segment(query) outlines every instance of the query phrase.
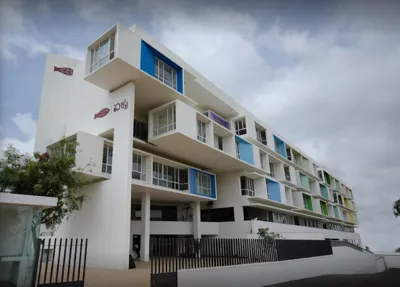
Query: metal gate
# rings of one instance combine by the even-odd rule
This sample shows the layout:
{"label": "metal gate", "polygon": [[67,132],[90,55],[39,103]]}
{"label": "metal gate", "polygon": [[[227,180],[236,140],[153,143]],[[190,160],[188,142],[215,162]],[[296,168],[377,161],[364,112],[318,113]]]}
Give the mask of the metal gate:
{"label": "metal gate", "polygon": [[37,249],[36,271],[33,286],[42,287],[83,287],[85,278],[87,250],[88,239],[73,239],[49,238],[47,239],[39,239]]}

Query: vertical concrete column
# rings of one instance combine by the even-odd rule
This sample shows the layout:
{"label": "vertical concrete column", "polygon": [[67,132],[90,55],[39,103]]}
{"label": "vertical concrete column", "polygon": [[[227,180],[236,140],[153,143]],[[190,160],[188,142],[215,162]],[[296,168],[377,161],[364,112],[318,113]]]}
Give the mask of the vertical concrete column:
{"label": "vertical concrete column", "polygon": [[234,214],[235,222],[242,222],[244,221],[243,208],[242,206],[234,206]]}
{"label": "vertical concrete column", "polygon": [[193,233],[193,237],[196,239],[200,239],[201,237],[201,213],[200,202],[198,201],[192,203],[192,215]]}
{"label": "vertical concrete column", "polygon": [[141,261],[145,261],[145,262],[149,261],[150,236],[150,193],[146,192],[147,193],[143,193],[141,201],[141,238],[140,255]]}
{"label": "vertical concrete column", "polygon": [[[109,94],[109,100],[113,111],[109,118],[114,128],[112,169],[111,178],[102,186],[101,193],[99,189],[90,194],[91,202],[96,203],[92,208],[96,209],[103,208],[110,211],[105,213],[103,217],[98,217],[96,224],[100,223],[107,226],[107,233],[98,234],[93,233],[88,242],[92,242],[88,250],[95,250],[94,246],[96,245],[98,255],[104,254],[95,259],[105,267],[115,269],[129,269],[129,263],[131,228],[131,214],[132,170],[133,125],[134,117],[135,89],[135,84],[131,83],[127,84],[115,90]],[[93,223],[94,217],[88,216],[88,224]],[[104,246],[107,246],[105,253]]]}

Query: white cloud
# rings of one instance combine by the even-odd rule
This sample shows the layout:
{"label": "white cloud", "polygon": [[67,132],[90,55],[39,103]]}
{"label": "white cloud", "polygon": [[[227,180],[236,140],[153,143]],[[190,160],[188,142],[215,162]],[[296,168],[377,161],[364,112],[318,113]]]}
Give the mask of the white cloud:
{"label": "white cloud", "polygon": [[28,113],[23,114],[19,113],[12,117],[12,120],[18,130],[27,140],[22,140],[17,138],[13,138],[7,137],[1,140],[0,141],[0,150],[4,150],[10,145],[11,145],[23,153],[33,153],[35,140],[36,129],[37,125],[35,120],[33,119],[32,114]]}
{"label": "white cloud", "polygon": [[[40,54],[44,54],[53,52],[62,55],[79,59],[84,59],[84,54],[83,49],[77,49],[69,45],[56,43],[50,41],[36,30],[35,25],[26,18],[24,18],[21,3],[19,0],[11,1],[3,1],[0,2],[0,53],[3,58],[10,60],[16,61],[19,59],[15,50],[21,50],[28,54],[28,56],[32,57]],[[40,10],[47,9],[47,13],[50,8],[49,8],[44,0],[39,7]]]}
{"label": "white cloud", "polygon": [[189,14],[176,8],[170,9],[157,7],[154,11],[154,28],[159,34],[163,43],[224,90],[273,127],[328,168],[353,188],[359,212],[360,231],[365,244],[373,249],[390,250],[398,247],[399,229],[391,210],[391,204],[399,195],[400,178],[396,176],[400,169],[400,155],[397,148],[400,144],[398,129],[400,118],[398,114],[400,83],[397,78],[400,73],[400,39],[399,34],[390,33],[367,26],[362,22],[353,21],[350,26],[344,24],[339,12],[331,25],[321,26],[322,32],[318,35],[308,30],[300,30],[275,23],[271,26],[259,26],[258,21],[247,14],[226,10],[203,11]]}

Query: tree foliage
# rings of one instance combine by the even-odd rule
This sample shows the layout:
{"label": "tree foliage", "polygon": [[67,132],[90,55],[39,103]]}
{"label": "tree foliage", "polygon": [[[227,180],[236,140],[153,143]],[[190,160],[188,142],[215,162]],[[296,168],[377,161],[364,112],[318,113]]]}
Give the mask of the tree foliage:
{"label": "tree foliage", "polygon": [[400,253],[400,246],[398,249],[397,247],[394,251],[394,252],[399,253]]}
{"label": "tree foliage", "polygon": [[269,231],[269,228],[259,228],[257,234],[258,234],[259,238],[263,239],[269,243],[269,244],[273,243],[275,239],[279,239],[283,237],[280,234],[272,232]]}
{"label": "tree foliage", "polygon": [[393,212],[395,216],[395,217],[400,216],[400,199],[396,200],[393,204]]}
{"label": "tree foliage", "polygon": [[75,161],[78,142],[63,139],[53,148],[51,153],[34,153],[33,156],[21,153],[10,145],[3,153],[0,159],[0,192],[53,197],[57,197],[57,206],[43,210],[42,218],[42,222],[48,228],[52,228],[61,223],[64,218],[72,212],[81,208],[85,198],[79,191],[84,183],[83,173],[84,168],[76,168]]}

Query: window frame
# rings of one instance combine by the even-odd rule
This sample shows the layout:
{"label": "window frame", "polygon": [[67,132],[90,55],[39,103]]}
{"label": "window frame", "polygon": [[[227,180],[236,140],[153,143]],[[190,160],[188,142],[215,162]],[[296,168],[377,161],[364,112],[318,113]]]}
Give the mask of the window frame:
{"label": "window frame", "polygon": [[[133,153],[132,158],[132,179],[140,180],[142,181],[146,181],[146,156],[145,156],[138,154]],[[135,169],[135,157],[137,160],[136,166],[139,168],[137,169]],[[138,175],[139,178],[135,178],[133,174]],[[140,160],[140,164],[139,162]]]}
{"label": "window frame", "polygon": [[[100,42],[95,47],[90,50],[90,54],[89,73],[91,73],[98,69],[113,59],[115,55],[115,39],[116,33],[114,32],[104,40]],[[108,44],[108,53],[105,55],[100,59],[99,58],[100,54],[99,56],[100,48],[102,47],[107,44]],[[106,60],[104,59],[109,58],[103,63],[101,63],[101,61]]]}
{"label": "window frame", "polygon": [[291,181],[290,168],[289,166],[284,164],[283,166],[285,179],[290,182]]}
{"label": "window frame", "polygon": [[[181,180],[180,175],[180,169],[163,164],[156,161],[153,161],[153,168],[152,166],[153,171],[152,184],[155,185],[176,190],[178,190],[182,191],[181,187],[183,186],[187,186],[188,184],[187,182],[181,183],[180,180]],[[165,184],[161,184],[159,183],[164,183],[165,181]],[[172,176],[172,181],[171,179]]]}
{"label": "window frame", "polygon": [[211,187],[211,176],[204,173],[198,172],[196,172],[196,193],[199,194],[207,196],[212,196]]}
{"label": "window frame", "polygon": [[[264,145],[267,145],[266,129],[262,128],[258,126],[255,127],[256,131],[256,135],[257,141],[258,141]],[[263,132],[264,134],[264,139],[263,136]]]}
{"label": "window frame", "polygon": [[239,141],[237,140],[235,140],[235,144],[236,156],[239,160],[240,158],[240,152]]}
{"label": "window frame", "polygon": [[[113,151],[113,145],[112,145],[105,143],[104,144],[103,149],[102,168],[102,173],[108,174],[112,174],[112,169]],[[110,154],[111,151],[111,156]]]}
{"label": "window frame", "polygon": [[273,163],[269,162],[269,166],[270,176],[274,178],[275,178],[274,165]]}
{"label": "window frame", "polygon": [[[241,196],[255,196],[255,188],[254,179],[246,177],[247,176],[242,176],[241,175],[240,180]],[[243,185],[244,183],[244,187]]]}
{"label": "window frame", "polygon": [[239,119],[236,119],[234,122],[235,130],[235,134],[238,135],[242,135],[247,134],[247,130],[246,119],[247,118],[243,117]]}
{"label": "window frame", "polygon": [[206,123],[203,122],[199,120],[197,120],[197,140],[202,141],[200,142],[206,143]]}
{"label": "window frame", "polygon": [[[154,56],[154,77],[168,86],[174,89],[175,90],[177,90],[177,70],[165,62],[160,59],[156,56]],[[171,80],[166,79],[165,75],[165,71],[169,73],[168,69],[170,69],[170,74]]]}
{"label": "window frame", "polygon": [[[176,108],[175,104],[171,104],[164,108],[153,112],[153,123],[152,130],[153,136],[157,136],[168,132],[176,129]],[[165,118],[166,116],[166,121],[160,125],[160,115],[160,113],[162,117],[164,115],[161,113],[166,113]]]}
{"label": "window frame", "polygon": [[216,134],[214,134],[214,147],[222,151],[223,151],[223,137]]}

